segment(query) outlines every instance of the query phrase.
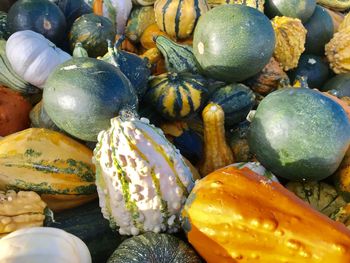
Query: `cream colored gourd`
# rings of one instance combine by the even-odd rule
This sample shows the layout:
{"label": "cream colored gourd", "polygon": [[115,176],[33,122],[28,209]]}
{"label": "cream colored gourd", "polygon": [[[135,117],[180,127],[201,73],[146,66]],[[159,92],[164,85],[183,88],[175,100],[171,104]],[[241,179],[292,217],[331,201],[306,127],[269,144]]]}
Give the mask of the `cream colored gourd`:
{"label": "cream colored gourd", "polygon": [[6,44],[6,55],[14,71],[25,80],[38,87],[42,87],[49,75],[55,68],[58,65],[70,59],[71,57],[68,53],[64,52],[53,43],[40,34],[29,30],[19,31],[11,35]]}
{"label": "cream colored gourd", "polygon": [[89,250],[82,240],[75,236],[61,229],[45,227],[34,227],[32,228],[27,228],[15,231],[0,240],[0,262],[5,263],[91,263],[91,256]]}

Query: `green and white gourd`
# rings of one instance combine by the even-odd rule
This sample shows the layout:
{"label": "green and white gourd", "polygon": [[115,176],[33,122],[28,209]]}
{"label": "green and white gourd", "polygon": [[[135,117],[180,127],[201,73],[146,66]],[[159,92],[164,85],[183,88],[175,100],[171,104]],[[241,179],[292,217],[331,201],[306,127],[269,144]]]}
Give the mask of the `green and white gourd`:
{"label": "green and white gourd", "polygon": [[94,162],[96,166],[96,183],[103,216],[109,220],[112,228],[119,227],[119,233],[123,235],[137,235],[144,232],[164,232],[173,233],[178,231],[180,227],[179,216],[188,195],[194,185],[194,180],[191,172],[179,152],[165,137],[162,131],[154,126],[149,124],[149,120],[144,118],[139,119],[133,118],[124,121],[121,117],[111,119],[111,129],[99,132],[98,143],[94,151]]}

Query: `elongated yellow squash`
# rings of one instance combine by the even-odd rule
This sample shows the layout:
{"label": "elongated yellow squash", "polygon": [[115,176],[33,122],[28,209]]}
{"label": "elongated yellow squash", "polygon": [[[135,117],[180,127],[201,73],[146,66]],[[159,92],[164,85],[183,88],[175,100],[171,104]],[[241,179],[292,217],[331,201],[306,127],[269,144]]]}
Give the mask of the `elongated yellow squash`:
{"label": "elongated yellow squash", "polygon": [[0,142],[0,190],[4,191],[12,189],[19,190],[34,191],[41,195],[42,199],[47,203],[49,208],[55,211],[66,209],[80,205],[97,197],[95,182],[95,169],[92,163],[92,152],[90,149],[67,136],[60,133],[46,129],[34,128],[30,128],[3,138]]}

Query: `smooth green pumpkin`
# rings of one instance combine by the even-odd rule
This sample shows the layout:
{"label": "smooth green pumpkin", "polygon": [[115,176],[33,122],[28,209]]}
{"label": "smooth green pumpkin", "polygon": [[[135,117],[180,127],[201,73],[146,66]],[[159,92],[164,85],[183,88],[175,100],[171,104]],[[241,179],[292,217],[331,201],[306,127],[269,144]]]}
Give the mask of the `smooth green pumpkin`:
{"label": "smooth green pumpkin", "polygon": [[200,17],[194,32],[193,45],[193,52],[204,74],[209,77],[227,82],[242,81],[258,73],[269,62],[275,47],[275,34],[270,21],[263,13],[253,8],[242,5],[221,5],[212,9]]}
{"label": "smooth green pumpkin", "polygon": [[327,81],[321,88],[320,86],[320,90],[324,91],[328,91],[332,90],[332,92],[335,92],[336,97],[350,97],[350,73],[344,73],[335,76]]}
{"label": "smooth green pumpkin", "polygon": [[44,108],[51,119],[59,128],[72,135],[80,139],[88,141],[97,141],[97,135],[100,131],[109,127],[109,122],[112,117],[117,116],[120,110],[125,107],[129,106],[133,108],[137,108],[137,97],[131,83],[119,69],[112,65],[103,61],[92,58],[88,58],[81,57],[69,60],[57,67],[49,77],[45,84],[43,99]]}
{"label": "smooth green pumpkin", "polygon": [[340,164],[350,143],[350,122],[343,108],[331,99],[325,96],[321,93],[307,88],[284,88],[270,94],[261,101],[251,124],[248,139],[250,150],[255,154],[257,159],[265,167],[276,175],[294,181],[317,181],[325,178],[333,174]]}
{"label": "smooth green pumpkin", "polygon": [[122,263],[145,262],[185,263],[200,263],[201,261],[199,257],[194,250],[187,245],[187,244],[173,236],[166,234],[147,233],[142,235],[130,238],[124,241],[111,256],[106,263]]}

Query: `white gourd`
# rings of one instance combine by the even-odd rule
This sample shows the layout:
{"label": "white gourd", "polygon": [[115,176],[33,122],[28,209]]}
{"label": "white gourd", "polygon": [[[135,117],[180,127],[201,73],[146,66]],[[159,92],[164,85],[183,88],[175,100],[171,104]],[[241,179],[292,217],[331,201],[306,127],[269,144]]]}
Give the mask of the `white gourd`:
{"label": "white gourd", "polygon": [[34,227],[32,228],[27,228],[18,230],[0,239],[0,262],[13,263],[92,263],[90,252],[84,242],[77,237],[61,229],[46,227]]}
{"label": "white gourd", "polygon": [[23,31],[19,31],[11,35],[7,41],[6,46],[6,55],[14,71],[26,81],[40,88],[43,86],[50,73],[60,64],[72,58],[70,55],[59,48],[53,43],[40,34],[30,30],[25,30]]}

